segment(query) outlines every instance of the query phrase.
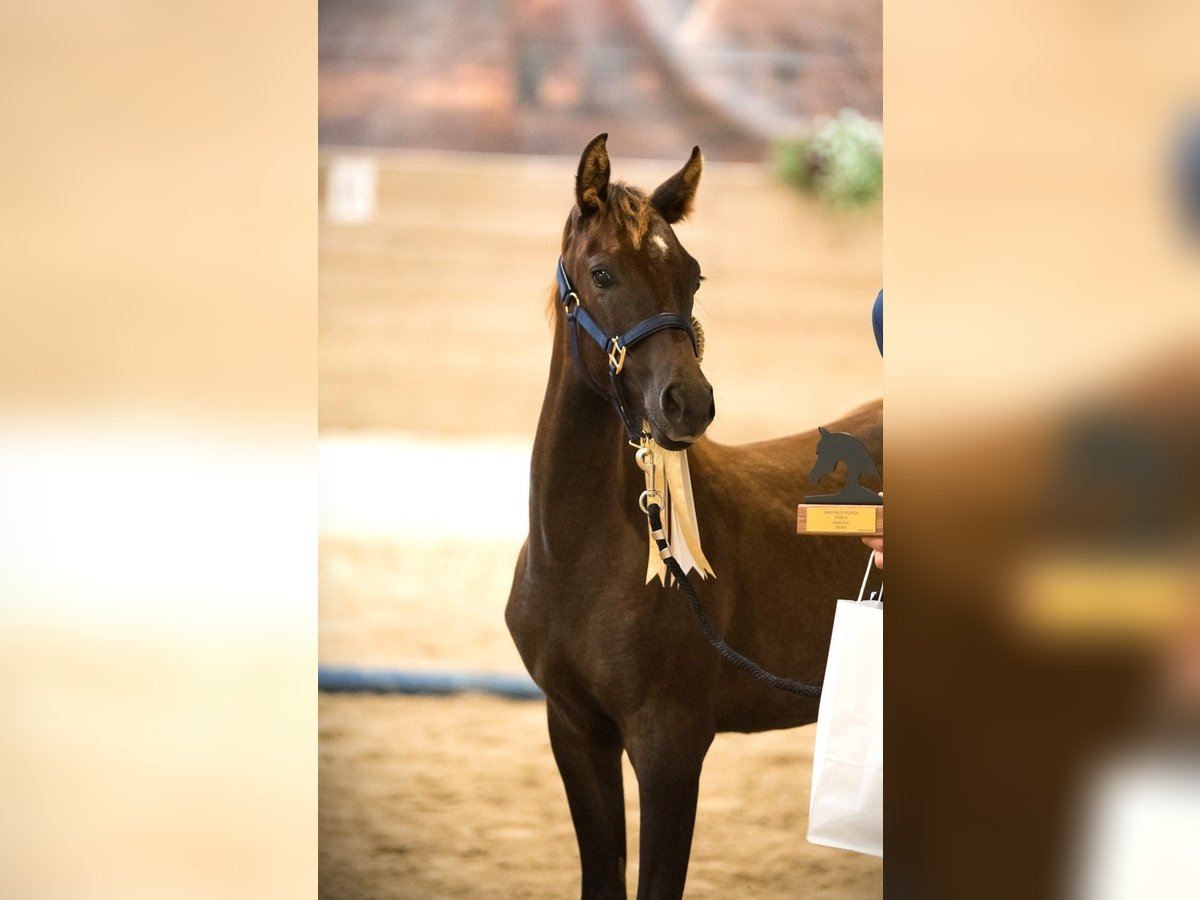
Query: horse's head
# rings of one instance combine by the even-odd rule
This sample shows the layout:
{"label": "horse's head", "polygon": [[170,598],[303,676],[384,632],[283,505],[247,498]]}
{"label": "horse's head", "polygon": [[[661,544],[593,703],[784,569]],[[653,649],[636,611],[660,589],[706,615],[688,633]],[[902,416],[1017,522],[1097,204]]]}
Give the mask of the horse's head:
{"label": "horse's head", "polygon": [[820,437],[817,446],[817,456],[814,465],[807,478],[809,484],[816,484],[822,479],[834,471],[839,460],[836,450],[831,446],[830,432],[822,426],[818,428]]}
{"label": "horse's head", "polygon": [[[611,179],[604,133],[591,141],[582,154],[576,180],[576,203],[564,228],[562,262],[580,305],[607,335],[623,335],[636,325],[666,312],[681,317],[685,323],[691,319],[694,295],[701,282],[700,266],[679,242],[671,226],[690,212],[701,173],[703,159],[697,146],[685,165],[649,195]],[[669,449],[683,449],[702,436],[715,415],[712,387],[704,377],[689,332],[679,327],[666,327],[651,334],[622,354],[621,389],[628,414],[638,425],[645,419],[656,442]],[[606,373],[610,362],[595,344],[585,340],[580,345],[579,360],[595,383],[607,390],[617,389]]]}

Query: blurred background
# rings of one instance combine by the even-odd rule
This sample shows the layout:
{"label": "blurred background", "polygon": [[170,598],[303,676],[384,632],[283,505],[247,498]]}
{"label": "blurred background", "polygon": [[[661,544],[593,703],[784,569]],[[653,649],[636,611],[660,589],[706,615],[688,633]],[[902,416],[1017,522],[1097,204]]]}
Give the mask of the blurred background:
{"label": "blurred background", "polygon": [[[910,2],[885,9],[889,172],[883,225],[869,204],[877,106],[847,93],[808,110],[805,99],[870,83],[872,57],[854,49],[878,20],[848,4],[653,4],[544,7],[448,5],[375,4],[371,39],[394,9],[423,11],[372,71],[326,48],[317,28],[343,7],[258,0],[233,5],[7,4],[0,8],[0,100],[7,128],[0,146],[0,709],[0,895],[16,897],[297,897],[318,884],[318,706],[326,895],[465,896],[495,881],[512,896],[563,896],[574,882],[574,845],[536,702],[315,695],[313,664],[514,671],[500,617],[522,521],[519,476],[544,377],[549,330],[541,312],[581,143],[607,129],[617,177],[651,186],[700,143],[709,157],[695,217],[679,233],[711,275],[700,296],[723,441],[789,431],[825,420],[880,387],[864,313],[880,281],[880,234],[889,301],[887,384],[891,612],[887,631],[888,897],[1058,897],[1193,897],[1200,658],[1195,553],[1200,239],[1195,3]],[[800,840],[808,764],[804,730],[717,741],[706,776],[691,884],[700,896],[878,896],[878,868],[815,853]],[[505,23],[565,22],[565,59],[534,47],[525,63],[526,107],[515,74],[495,76],[496,110],[561,110],[542,127],[507,125],[508,146],[446,133],[422,108],[473,109],[470,92],[427,89],[494,52],[516,73],[516,25],[478,31],[479,52],[438,52],[438,40],[503,15]],[[325,80],[359,65],[350,110],[381,108],[389,67],[408,68],[406,142],[331,131]],[[630,125],[636,91],[604,122],[582,117],[613,105],[582,64],[597,45],[631,48],[611,78],[688,87]],[[487,514],[440,514],[417,539],[404,503],[451,468]],[[474,344],[473,322],[504,330],[504,352]],[[515,479],[509,494],[473,475],[480,462]],[[868,75],[806,80],[852,59]],[[518,141],[565,136],[553,153]],[[438,546],[454,550],[451,565],[428,565]],[[1065,479],[1073,460],[1099,479]],[[679,127],[681,109],[716,110]]]}
{"label": "blurred background", "polygon": [[882,112],[882,7],[878,1],[756,0],[734,4],[725,0],[617,0],[608,4],[581,0],[414,0],[405,3],[364,0],[328,0],[320,3],[320,140],[323,146],[393,147],[465,152],[577,155],[586,141],[620,120],[626,155],[636,158],[675,158],[680,148],[699,143],[711,160],[761,161],[770,138],[808,128],[814,117],[850,108],[878,121]]}
{"label": "blurred background", "polygon": [[[320,468],[319,657],[323,672],[523,674],[502,618],[515,560],[526,530],[529,454],[548,372],[552,330],[544,312],[580,152],[595,134],[608,131],[614,177],[651,191],[700,145],[706,160],[695,212],[676,232],[707,274],[697,309],[706,331],[705,372],[716,388],[718,415],[709,435],[732,444],[813,428],[882,393],[882,363],[872,335],[869,310],[881,283],[881,7],[877,0],[786,2],[585,2],[578,0],[343,2],[320,4],[320,173],[319,450]],[[325,898],[561,897],[577,891],[577,853],[565,800],[548,744],[542,703],[485,696],[375,696],[325,692],[320,699],[320,893]],[[879,897],[881,862],[805,843],[812,729],[761,735],[718,736],[704,773],[689,888],[691,897],[794,897]],[[636,884],[637,782],[626,772],[631,884]]]}

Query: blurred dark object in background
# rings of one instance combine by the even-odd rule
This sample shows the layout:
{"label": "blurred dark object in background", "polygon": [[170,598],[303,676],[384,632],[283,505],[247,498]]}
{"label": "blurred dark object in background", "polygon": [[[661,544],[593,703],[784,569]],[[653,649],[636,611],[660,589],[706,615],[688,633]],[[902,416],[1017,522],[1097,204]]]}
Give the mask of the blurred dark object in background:
{"label": "blurred dark object in background", "polygon": [[502,4],[490,0],[324,0],[319,4],[320,50],[319,137],[321,145],[572,155],[590,138],[621,120],[624,153],[639,158],[673,158],[680,146],[702,145],[709,160],[763,160],[773,138],[806,130],[814,117],[852,108],[875,120],[882,116],[882,5],[880,0],[739,0],[664,0],[511,0]]}
{"label": "blurred dark object in background", "polygon": [[1185,119],[1179,133],[1174,170],[1176,192],[1184,226],[1191,239],[1200,241],[1200,104]]}

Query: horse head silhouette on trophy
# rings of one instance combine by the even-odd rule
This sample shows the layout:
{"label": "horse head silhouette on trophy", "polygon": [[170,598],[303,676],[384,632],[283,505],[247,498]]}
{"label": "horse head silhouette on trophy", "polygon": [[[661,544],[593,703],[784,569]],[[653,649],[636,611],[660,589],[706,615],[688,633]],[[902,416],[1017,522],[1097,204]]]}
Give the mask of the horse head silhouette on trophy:
{"label": "horse head silhouette on trophy", "polygon": [[816,461],[808,476],[809,483],[816,484],[835,470],[839,462],[844,464],[846,471],[846,482],[840,490],[832,494],[810,496],[805,498],[805,503],[881,505],[882,500],[879,494],[861,485],[860,478],[868,476],[880,477],[880,472],[863,443],[852,435],[842,432],[831,432],[820,426]]}

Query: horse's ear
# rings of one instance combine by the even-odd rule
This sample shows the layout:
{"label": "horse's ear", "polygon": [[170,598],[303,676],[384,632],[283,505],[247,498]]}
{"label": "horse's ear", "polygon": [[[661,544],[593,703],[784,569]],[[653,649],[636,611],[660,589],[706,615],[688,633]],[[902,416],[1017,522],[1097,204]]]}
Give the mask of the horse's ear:
{"label": "horse's ear", "polygon": [[830,433],[823,426],[819,426],[818,431],[819,429],[819,434],[823,437],[828,437]]}
{"label": "horse's ear", "polygon": [[581,211],[585,214],[601,210],[607,202],[610,173],[610,165],[606,147],[607,133],[603,133],[592,139],[583,152],[576,177],[576,201]]}
{"label": "horse's ear", "polygon": [[652,204],[668,223],[672,224],[684,218],[691,212],[703,165],[703,160],[699,146],[695,146],[687,163],[676,173],[661,184],[654,192],[651,198]]}

